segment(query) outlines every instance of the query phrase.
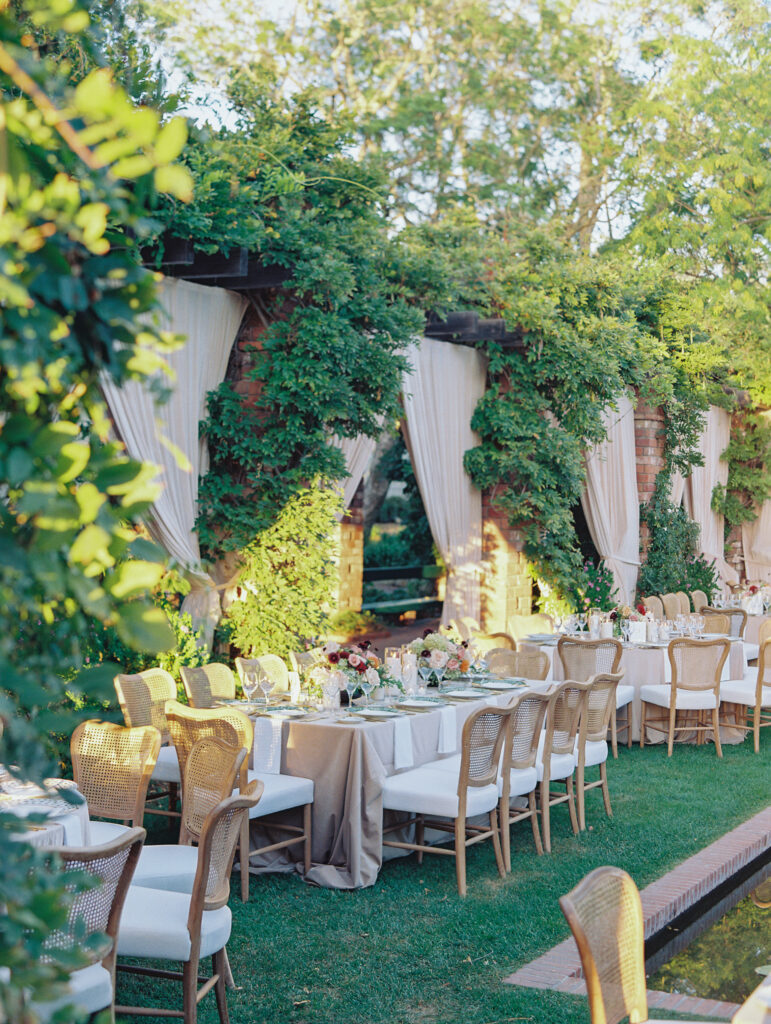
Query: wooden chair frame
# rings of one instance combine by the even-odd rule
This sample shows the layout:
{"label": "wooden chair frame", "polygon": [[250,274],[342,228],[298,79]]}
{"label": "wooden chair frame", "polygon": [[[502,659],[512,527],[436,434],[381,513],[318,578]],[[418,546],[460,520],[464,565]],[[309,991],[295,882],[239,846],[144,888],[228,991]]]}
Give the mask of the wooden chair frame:
{"label": "wooden chair frame", "polygon": [[[569,637],[561,637],[558,641],[558,655],[563,668],[564,677],[586,682],[599,671],[592,672],[584,678],[579,678],[574,669],[570,669],[564,653],[572,646],[581,645],[588,649],[595,648],[602,649],[610,644],[614,646],[615,652],[610,666],[602,670],[609,674],[618,674],[623,653],[623,646],[620,640],[613,638],[603,638],[594,640]],[[629,750],[632,746],[632,706],[630,702],[624,709],[624,717],[619,721],[618,714],[615,708],[610,720],[611,746],[613,758],[618,758],[618,734],[626,731],[626,745]]]}
{"label": "wooden chair frame", "polygon": [[[771,620],[762,624],[759,639],[759,653],[757,663],[757,674],[755,686],[755,706],[733,703],[724,703],[726,714],[723,722],[727,727],[740,729],[746,732],[752,731],[754,752],[759,754],[759,745],[760,729],[771,725],[771,707],[762,708],[762,693],[764,685],[771,686]],[[767,671],[770,679],[764,684]]]}
{"label": "wooden chair frame", "polygon": [[585,769],[586,742],[606,741],[610,721],[615,711],[616,691],[624,672],[620,672],[613,674],[607,673],[597,674],[589,680],[589,688],[585,709],[580,722],[578,738],[578,761],[576,771],[576,782],[579,828],[582,832],[586,828],[585,809],[585,797],[587,792],[596,788],[601,788],[605,810],[608,817],[613,817],[607,778],[607,760],[598,764],[599,776],[597,780],[587,783],[585,777]]}
{"label": "wooden chair frame", "polygon": [[691,614],[691,602],[687,593],[683,591],[678,591],[674,593],[678,599],[680,606],[680,614],[687,615]]}
{"label": "wooden chair frame", "polygon": [[[697,640],[683,638],[671,640],[668,647],[668,655],[671,668],[671,689],[668,709],[651,704],[663,713],[651,720],[647,713],[648,702],[641,700],[640,748],[644,747],[646,727],[667,735],[668,756],[672,755],[675,733],[684,731],[697,733],[697,743],[702,744],[708,731],[713,732],[717,755],[722,759],[722,750],[719,733],[720,683],[722,669],[730,650],[730,643],[727,639]],[[685,682],[678,682],[678,673],[675,655],[677,647],[722,647],[722,652],[715,670],[715,677],[710,685],[697,685]],[[693,691],[706,691],[712,689],[716,697],[716,705],[711,714],[712,724],[708,725],[705,721],[705,712],[696,710],[696,724],[687,722],[689,712],[681,710],[682,719],[686,720],[685,724],[677,725],[676,695],[678,689]]]}
{"label": "wooden chair frame", "polygon": [[691,599],[695,613],[699,613],[700,614],[703,608],[709,606],[709,600],[705,592],[698,590],[693,590],[690,594]]}
{"label": "wooden chair frame", "polygon": [[202,666],[191,667],[187,666],[181,667],[180,672],[182,681],[190,706],[197,708],[212,708],[216,706],[215,701],[234,699],[236,690],[235,679],[231,670],[227,665],[221,663],[213,662]]}
{"label": "wooden chair frame", "polygon": [[743,638],[745,633],[748,617],[748,613],[743,608],[726,608],[722,609],[706,606],[699,613],[705,616],[723,616],[728,622],[727,635]]}
{"label": "wooden chair frame", "polygon": [[[575,769],[563,780],[554,780],[565,783],[565,793],[551,790],[551,754],[573,754],[580,722],[585,710],[588,691],[591,684],[587,682],[577,682],[569,680],[555,685],[548,693],[549,699],[546,715],[546,727],[541,755],[543,771],[539,794],[539,804],[543,845],[546,852],[551,854],[551,808],[567,802],[572,830],[575,836],[579,833],[574,787]],[[554,734],[559,713],[561,731],[567,738],[556,746]],[[574,701],[573,707],[563,706],[565,699],[572,694]]]}
{"label": "wooden chair frame", "polygon": [[[510,826],[524,820],[530,820],[537,854],[542,856],[543,848],[538,821],[538,812],[536,796],[537,784],[527,796],[528,804],[527,809],[518,809],[510,807],[510,773],[507,769],[524,769],[536,766],[539,740],[550,699],[549,694],[531,692],[516,696],[507,707],[511,716],[511,722],[507,732],[502,763],[504,767],[502,775],[502,793],[499,804],[499,819],[502,837],[502,850],[506,872],[511,872],[511,845]],[[522,757],[516,757],[514,751],[514,741],[518,728],[518,720],[521,716],[519,709],[526,703],[539,703],[540,708],[533,721],[528,754]]]}
{"label": "wooden chair frame", "polygon": [[239,679],[243,688],[244,673],[253,666],[264,671],[274,679],[273,687],[271,692],[286,694],[290,691],[289,671],[284,661],[278,655],[266,654],[255,658],[248,658],[238,657],[234,660]]}
{"label": "wooden chair frame", "polygon": [[[464,723],[461,742],[461,758],[458,786],[458,815],[454,820],[429,818],[421,814],[415,814],[407,820],[384,828],[384,835],[411,825],[415,826],[415,842],[409,842],[383,839],[383,845],[418,852],[418,864],[422,863],[424,853],[456,857],[456,876],[459,895],[463,897],[467,895],[466,862],[466,851],[468,847],[486,839],[492,839],[497,867],[501,877],[506,876],[498,818],[498,802],[489,813],[489,825],[473,825],[467,821],[467,803],[469,787],[482,787],[497,783],[499,765],[504,746],[507,742],[507,732],[511,726],[511,714],[509,709],[494,706],[481,708],[473,712]],[[500,718],[498,731],[492,751],[490,773],[477,779],[470,774],[471,756],[471,739],[475,721],[486,715],[494,715]],[[425,828],[454,833],[454,844],[452,849],[424,844]]]}
{"label": "wooden chair frame", "polygon": [[664,606],[660,597],[656,595],[650,595],[641,599],[646,610],[653,612],[654,618],[659,619],[664,619]]}
{"label": "wooden chair frame", "polygon": [[679,599],[675,593],[668,593],[660,596],[664,611],[664,617],[668,620],[675,620],[681,612],[681,608]]}
{"label": "wooden chair frame", "polygon": [[183,1018],[186,1024],[196,1024],[198,1003],[214,988],[221,1024],[229,1024],[226,996],[227,979],[230,973],[225,946],[212,955],[212,974],[208,977],[199,977],[202,914],[206,910],[215,910],[227,904],[229,896],[229,884],[221,883],[218,890],[207,896],[212,857],[222,857],[225,862],[220,876],[228,880],[238,839],[232,842],[230,850],[217,850],[214,846],[217,825],[224,816],[234,811],[248,820],[248,810],[257,804],[263,792],[263,784],[256,779],[243,792],[230,796],[211,811],[202,830],[199,846],[197,869],[190,902],[187,926],[191,941],[191,951],[189,959],[183,963],[181,972],[133,965],[119,964],[117,970],[152,977],[182,981],[183,1007],[181,1011],[153,1007],[115,1006],[116,1013],[133,1015]]}

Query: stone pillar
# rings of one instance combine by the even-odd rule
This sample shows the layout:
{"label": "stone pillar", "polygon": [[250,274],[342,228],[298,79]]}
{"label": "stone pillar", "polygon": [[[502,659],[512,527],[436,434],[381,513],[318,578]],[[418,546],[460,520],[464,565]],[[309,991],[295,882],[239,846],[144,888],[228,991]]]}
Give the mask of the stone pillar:
{"label": "stone pillar", "polygon": [[[653,495],[657,476],[664,465],[664,414],[660,407],[653,408],[640,400],[635,410],[634,421],[636,452],[636,466],[638,497],[640,504],[647,503]],[[641,525],[641,535],[640,539],[641,557],[644,561],[650,539],[647,528]]]}
{"label": "stone pillar", "polygon": [[507,631],[509,618],[516,615],[530,615],[532,610],[532,583],[527,570],[527,561],[522,551],[522,540],[520,532],[511,526],[505,513],[496,508],[489,492],[484,492],[482,499],[483,537],[483,559],[484,571],[481,588],[481,627],[485,632]]}
{"label": "stone pillar", "polygon": [[357,489],[350,507],[350,514],[343,519],[339,526],[339,579],[337,601],[338,611],[352,610],[357,612],[361,610],[363,582],[363,540],[364,534],[363,511],[363,481]]}

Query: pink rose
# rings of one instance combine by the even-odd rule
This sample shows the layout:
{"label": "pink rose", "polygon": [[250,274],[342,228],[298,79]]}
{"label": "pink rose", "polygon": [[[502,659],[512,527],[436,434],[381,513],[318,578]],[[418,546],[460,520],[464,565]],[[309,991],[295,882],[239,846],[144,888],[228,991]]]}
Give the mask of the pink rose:
{"label": "pink rose", "polygon": [[357,668],[361,665],[364,665],[363,659],[357,654],[351,653],[348,658],[349,665],[353,668]]}
{"label": "pink rose", "polygon": [[460,661],[456,658],[450,658],[447,663],[447,667],[448,671],[454,671],[460,668]]}

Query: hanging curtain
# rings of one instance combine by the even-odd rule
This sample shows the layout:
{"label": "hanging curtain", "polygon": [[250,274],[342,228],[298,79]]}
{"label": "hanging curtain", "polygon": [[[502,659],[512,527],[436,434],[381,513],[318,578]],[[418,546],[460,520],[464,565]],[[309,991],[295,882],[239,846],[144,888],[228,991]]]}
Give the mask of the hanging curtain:
{"label": "hanging curtain", "polygon": [[345,459],[348,476],[339,482],[346,510],[348,510],[360,483],[368,467],[369,463],[377,445],[377,440],[362,434],[354,438],[341,438],[336,435],[332,438],[332,443],[341,450]]}
{"label": "hanging curtain", "polygon": [[586,482],[581,502],[593,542],[605,565],[612,572],[618,593],[617,598],[623,604],[633,604],[639,566],[639,544],[640,540],[639,509],[636,474],[636,455],[633,405],[626,395],[619,399],[617,410],[607,409],[603,416],[606,428],[606,439],[588,452],[586,458]]}
{"label": "hanging curtain", "polygon": [[714,487],[719,483],[725,486],[728,476],[728,464],[720,458],[729,444],[731,420],[729,412],[712,405],[705,415],[704,426],[699,446],[704,462],[703,466],[693,468],[685,489],[684,500],[687,513],[700,527],[699,551],[709,561],[714,560],[716,568],[725,585],[738,582],[738,575],[735,569],[726,562],[724,555],[724,516],[713,511],[711,504]]}
{"label": "hanging curtain", "polygon": [[682,504],[686,485],[686,479],[678,470],[672,471],[670,491],[670,499],[673,505],[677,508]]}
{"label": "hanging curtain", "polygon": [[742,533],[746,579],[753,581],[771,582],[771,500],[766,500],[761,507],[757,519],[750,523],[743,524]]}
{"label": "hanging curtain", "polygon": [[470,426],[471,417],[486,388],[486,358],[475,349],[424,338],[407,353],[410,367],[404,382],[405,438],[433,537],[447,568],[448,576],[442,618],[443,623],[462,616],[480,619],[480,586],[482,547],[482,511],[481,492],[475,488],[463,467],[463,454],[480,442]]}
{"label": "hanging curtain", "polygon": [[[224,380],[229,356],[247,303],[243,297],[229,291],[167,278],[158,287],[158,296],[165,314],[163,328],[187,336],[186,344],[165,357],[174,374],[170,399],[158,406],[142,382],[130,381],[118,389],[110,379],[102,378],[102,389],[117,432],[131,457],[160,467],[162,491],[149,514],[147,524],[150,534],[185,571],[193,587],[183,603],[183,611],[189,612],[196,627],[202,629],[209,646],[220,614],[220,601],[215,582],[201,567],[199,546],[194,527],[197,511],[199,476],[207,470],[208,458],[205,442],[199,439],[199,422],[204,418],[206,394]],[[174,449],[182,455],[179,462]]]}

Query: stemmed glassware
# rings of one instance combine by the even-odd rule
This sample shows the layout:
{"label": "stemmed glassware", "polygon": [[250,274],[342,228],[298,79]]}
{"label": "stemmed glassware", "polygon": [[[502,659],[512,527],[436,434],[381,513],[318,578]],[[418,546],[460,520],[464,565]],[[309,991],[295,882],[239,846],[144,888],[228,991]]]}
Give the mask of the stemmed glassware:
{"label": "stemmed glassware", "polygon": [[274,685],[274,681],[264,669],[260,669],[258,672],[258,684],[264,698],[266,709],[269,705],[269,695]]}
{"label": "stemmed glassware", "polygon": [[438,686],[441,690],[441,683],[446,671],[446,666],[442,666],[442,667],[434,669],[434,675],[437,681]]}
{"label": "stemmed glassware", "polygon": [[349,702],[349,709],[353,708],[353,696],[359,685],[359,680],[350,676],[351,675],[346,674],[345,679],[345,688],[348,694]]}
{"label": "stemmed glassware", "polygon": [[629,619],[621,619],[621,631],[624,642],[629,642],[630,628]]}
{"label": "stemmed glassware", "polygon": [[577,614],[577,622],[579,630],[583,632],[586,624],[586,616],[582,613]]}
{"label": "stemmed glassware", "polygon": [[370,695],[374,687],[373,682],[367,677],[367,673],[362,673],[360,683],[361,688],[365,696],[365,701],[368,706],[370,703]]}
{"label": "stemmed glassware", "polygon": [[420,675],[424,682],[424,686],[420,687],[419,689],[421,693],[425,693],[425,689],[430,679],[433,670],[428,659],[420,658],[418,661],[418,670]]}
{"label": "stemmed glassware", "polygon": [[243,690],[248,701],[253,702],[259,687],[259,681],[258,670],[253,667],[245,669],[243,679]]}

